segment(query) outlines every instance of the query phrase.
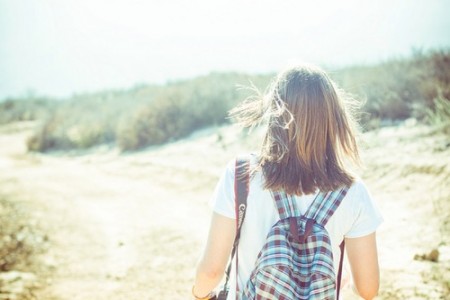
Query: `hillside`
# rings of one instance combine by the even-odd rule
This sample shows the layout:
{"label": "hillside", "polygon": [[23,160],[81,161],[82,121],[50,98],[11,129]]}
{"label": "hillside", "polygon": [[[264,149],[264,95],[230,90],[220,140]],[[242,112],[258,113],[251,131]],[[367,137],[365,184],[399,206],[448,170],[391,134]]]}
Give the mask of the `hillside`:
{"label": "hillside", "polygon": [[[199,129],[228,124],[227,111],[250,95],[254,95],[253,86],[262,92],[275,74],[249,74],[233,72],[223,73],[213,72],[207,75],[195,78],[170,82],[163,85],[144,84],[127,89],[104,91],[88,94],[80,94],[61,100],[35,96],[30,98],[13,98],[0,102],[0,124],[18,121],[37,121],[38,125],[28,139],[26,145],[29,150],[43,153],[54,151],[81,149],[88,149],[106,144],[116,146],[123,152],[141,150],[151,146],[159,145],[185,138]],[[387,124],[392,124],[410,118],[429,123],[442,118],[429,116],[438,111],[441,104],[446,107],[447,114],[443,121],[450,119],[450,49],[415,52],[411,57],[395,58],[372,65],[349,66],[341,69],[326,69],[332,79],[347,92],[352,93],[345,98],[356,98],[360,120],[364,130],[371,130]]]}
{"label": "hillside", "polygon": [[[14,123],[0,127],[0,193],[22,208],[48,237],[49,249],[36,258],[38,267],[30,267],[28,271],[36,275],[38,288],[34,290],[35,299],[155,299],[189,299],[196,261],[201,252],[209,220],[210,211],[207,202],[226,163],[240,152],[257,149],[259,141],[258,132],[249,137],[232,126],[211,127],[182,140],[132,153],[121,153],[117,147],[107,146],[47,154],[26,152],[26,140],[33,133],[34,123]],[[409,121],[401,125],[367,132],[363,136],[363,159],[366,165],[361,175],[381,208],[385,221],[378,233],[378,238],[382,284],[379,299],[446,299],[450,291],[450,215],[450,137],[431,128]],[[434,249],[439,251],[438,262],[421,259],[421,255],[430,253]],[[345,299],[355,299],[347,289]]]}

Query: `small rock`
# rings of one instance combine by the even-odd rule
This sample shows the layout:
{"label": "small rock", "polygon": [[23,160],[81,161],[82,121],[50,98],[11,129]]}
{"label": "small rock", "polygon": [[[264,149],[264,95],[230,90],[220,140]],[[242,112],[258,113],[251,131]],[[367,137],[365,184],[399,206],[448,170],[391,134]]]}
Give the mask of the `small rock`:
{"label": "small rock", "polygon": [[437,249],[433,249],[427,254],[415,254],[414,256],[414,260],[425,260],[433,262],[438,262],[439,256],[439,252]]}
{"label": "small rock", "polygon": [[439,257],[439,251],[436,249],[434,249],[428,254],[426,259],[433,262],[437,262]]}

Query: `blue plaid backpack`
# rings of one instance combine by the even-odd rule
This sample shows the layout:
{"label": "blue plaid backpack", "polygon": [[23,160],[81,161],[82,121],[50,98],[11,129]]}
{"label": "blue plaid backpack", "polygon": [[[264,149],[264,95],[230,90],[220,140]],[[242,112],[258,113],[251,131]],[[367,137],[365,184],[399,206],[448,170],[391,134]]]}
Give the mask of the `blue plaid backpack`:
{"label": "blue plaid backpack", "polygon": [[283,192],[272,192],[278,211],[280,219],[271,229],[267,236],[266,242],[259,254],[254,268],[249,279],[240,294],[240,299],[273,299],[282,300],[305,299],[339,299],[340,282],[342,270],[342,264],[344,249],[344,241],[340,244],[341,254],[337,280],[334,269],[332,248],[329,235],[325,228],[325,226],[347,193],[348,187],[326,193],[319,193],[313,201],[306,213],[302,215],[297,207],[295,199]]}
{"label": "blue plaid backpack", "polygon": [[[248,281],[242,290],[236,292],[236,299],[251,300],[275,300],[311,299],[330,300],[339,299],[344,250],[344,239],[340,245],[340,260],[337,279],[334,270],[332,248],[328,232],[324,229],[328,221],[338,207],[348,191],[348,186],[344,188],[326,193],[318,193],[306,213],[302,215],[297,207],[295,199],[283,192],[271,192],[276,204],[280,219],[271,229],[267,237],[266,242],[259,254],[253,270]],[[243,156],[236,159],[235,172],[235,179],[236,235],[229,264],[226,271],[226,281],[217,298],[219,300],[228,299],[229,283],[231,268],[234,256],[236,265],[236,278],[238,266],[238,249],[241,229],[245,216],[249,189],[250,157]]]}

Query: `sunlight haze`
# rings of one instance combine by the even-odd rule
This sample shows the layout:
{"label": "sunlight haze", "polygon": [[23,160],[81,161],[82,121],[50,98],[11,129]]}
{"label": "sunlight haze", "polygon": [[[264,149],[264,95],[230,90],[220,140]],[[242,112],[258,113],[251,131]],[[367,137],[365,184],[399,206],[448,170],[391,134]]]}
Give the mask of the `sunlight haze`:
{"label": "sunlight haze", "polygon": [[346,65],[372,63],[388,58],[410,55],[413,49],[449,47],[450,43],[448,10],[450,6],[447,1],[266,1],[207,1],[203,0],[185,1],[178,0],[160,1],[92,1],[20,0],[16,1],[0,0],[0,99],[32,93],[57,97],[66,97],[76,93],[106,89],[129,88],[140,83],[158,83],[205,74],[214,71],[239,71],[252,73],[275,72],[286,65],[299,60],[335,67]]}

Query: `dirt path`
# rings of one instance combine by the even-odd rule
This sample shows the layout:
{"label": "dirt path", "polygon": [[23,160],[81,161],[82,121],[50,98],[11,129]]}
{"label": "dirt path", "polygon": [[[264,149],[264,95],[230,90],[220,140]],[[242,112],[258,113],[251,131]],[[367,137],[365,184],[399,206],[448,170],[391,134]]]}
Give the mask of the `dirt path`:
{"label": "dirt path", "polygon": [[[26,153],[24,142],[31,129],[26,126],[22,128],[0,130],[0,189],[17,197],[48,234],[51,247],[43,259],[47,272],[37,274],[48,279],[37,292],[38,299],[188,299],[193,277],[193,267],[200,253],[209,221],[208,199],[223,167],[230,158],[243,149],[247,149],[255,142],[235,143],[235,129],[225,129],[220,137],[206,133],[190,140],[131,154],[119,155],[116,151],[101,148],[88,153],[40,155]],[[448,244],[448,227],[441,225],[448,221],[448,213],[441,213],[449,209],[449,149],[446,137],[422,136],[420,144],[415,139],[423,133],[409,129],[393,129],[368,134],[369,143],[364,156],[367,166],[363,177],[380,205],[385,221],[378,234],[382,283],[380,299],[445,299],[447,292],[445,282],[449,276],[450,256]],[[437,248],[441,254],[439,263],[413,260],[415,254],[425,253]],[[347,290],[345,299],[356,299]]]}
{"label": "dirt path", "polygon": [[[43,261],[52,269],[46,284],[37,293],[38,299],[156,299],[155,295],[167,299],[182,299],[192,279],[192,267],[195,263],[195,253],[200,247],[199,242],[206,233],[198,228],[206,228],[208,221],[191,217],[206,214],[206,206],[199,204],[205,199],[192,199],[194,193],[201,198],[203,193],[175,184],[181,177],[172,169],[167,169],[174,173],[170,179],[160,180],[165,168],[156,166],[148,167],[151,162],[141,165],[137,161],[130,162],[112,157],[87,155],[74,158],[39,155],[25,155],[23,144],[26,132],[1,135],[1,189],[12,194],[16,193],[47,232],[52,246]],[[192,237],[191,247],[186,247],[186,237]]]}
{"label": "dirt path", "polygon": [[[366,163],[366,169],[363,176],[382,210],[385,220],[378,233],[379,252],[382,282],[380,291],[383,299],[450,299],[450,137],[443,134],[435,133],[432,129],[422,126],[399,126],[368,133],[365,138],[368,142],[363,158]],[[439,251],[438,262],[415,260],[416,255],[429,254],[433,249]]]}

